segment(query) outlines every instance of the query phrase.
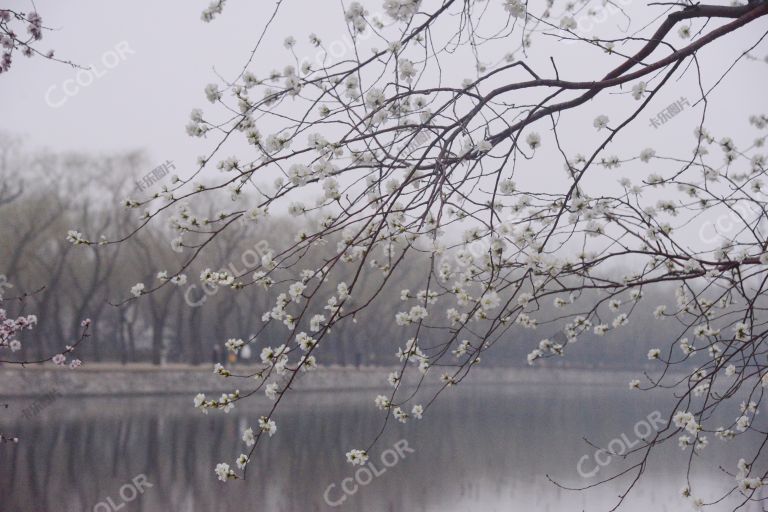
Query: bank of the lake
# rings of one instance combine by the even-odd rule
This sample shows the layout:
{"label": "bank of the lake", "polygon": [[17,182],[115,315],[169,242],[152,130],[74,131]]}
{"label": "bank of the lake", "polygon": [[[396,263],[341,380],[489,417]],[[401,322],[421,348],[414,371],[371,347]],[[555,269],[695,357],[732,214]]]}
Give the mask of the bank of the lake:
{"label": "bank of the lake", "polygon": [[[145,365],[92,364],[73,370],[48,366],[42,367],[0,367],[0,396],[29,396],[50,394],[52,389],[63,395],[72,396],[183,394],[202,392],[229,392],[236,388],[247,389],[246,383],[242,379],[226,378],[214,375],[209,366],[168,365],[161,367]],[[547,368],[492,369],[475,367],[461,384],[479,384],[606,385],[642,377],[642,371]],[[322,367],[312,372],[302,373],[293,386],[298,389],[333,390],[387,389],[386,378],[391,369],[379,367]],[[254,369],[246,366],[236,366],[230,369],[234,374],[250,374]],[[408,385],[415,384],[419,376],[417,372],[410,372],[405,381]],[[439,374],[435,374],[426,384],[437,384]]]}

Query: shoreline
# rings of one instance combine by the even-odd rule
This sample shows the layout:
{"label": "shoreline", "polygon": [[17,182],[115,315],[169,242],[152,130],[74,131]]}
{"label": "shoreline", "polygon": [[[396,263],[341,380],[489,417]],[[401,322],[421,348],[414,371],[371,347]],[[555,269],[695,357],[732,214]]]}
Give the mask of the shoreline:
{"label": "shoreline", "polygon": [[[226,378],[214,375],[209,366],[169,365],[159,367],[146,364],[129,365],[111,364],[94,364],[74,370],[52,367],[0,368],[0,397],[26,397],[50,394],[52,389],[63,395],[74,396],[135,396],[230,392],[248,381],[238,378]],[[557,385],[567,384],[582,385],[615,385],[622,381],[627,383],[634,378],[641,378],[643,370],[559,368],[485,368],[475,367],[460,385],[501,385],[524,384]],[[390,368],[378,367],[344,367],[332,366],[319,368],[309,373],[302,374],[292,387],[300,390],[335,391],[390,389],[386,381]],[[415,372],[406,375],[405,385],[416,385],[419,375]],[[237,365],[230,369],[235,373],[248,373],[252,367]],[[436,373],[425,385],[440,385]]]}

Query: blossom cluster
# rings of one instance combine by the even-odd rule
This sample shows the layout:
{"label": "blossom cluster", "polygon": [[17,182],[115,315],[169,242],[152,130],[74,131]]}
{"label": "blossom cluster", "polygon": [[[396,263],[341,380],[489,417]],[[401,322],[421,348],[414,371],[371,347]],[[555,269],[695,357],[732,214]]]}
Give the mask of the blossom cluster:
{"label": "blossom cluster", "polygon": [[[27,14],[13,11],[9,9],[0,9],[0,50],[0,73],[9,71],[12,65],[14,51],[20,51],[25,57],[31,57],[40,52],[34,47],[34,43],[42,39],[43,32],[42,17],[35,11]],[[17,33],[13,26],[17,29],[24,29],[25,35]],[[53,58],[53,52],[49,51],[45,56],[49,58]]]}

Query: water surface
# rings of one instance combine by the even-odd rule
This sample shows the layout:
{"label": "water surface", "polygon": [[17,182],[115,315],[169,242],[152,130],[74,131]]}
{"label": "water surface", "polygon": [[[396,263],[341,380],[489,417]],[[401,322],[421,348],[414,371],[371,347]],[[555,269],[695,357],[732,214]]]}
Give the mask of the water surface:
{"label": "water surface", "polygon": [[[602,446],[617,438],[635,442],[634,426],[656,410],[665,410],[653,395],[628,391],[625,382],[614,386],[464,386],[449,390],[418,422],[392,423],[370,455],[380,475],[348,497],[341,490],[341,482],[355,473],[343,457],[348,448],[361,447],[381,428],[381,412],[372,407],[374,392],[305,392],[277,413],[278,433],[259,448],[246,481],[219,482],[212,471],[218,461],[232,462],[245,449],[239,433],[265,412],[266,399],[254,401],[230,413],[202,415],[191,406],[193,396],[114,398],[60,398],[31,419],[18,414],[31,400],[12,400],[8,409],[0,411],[0,427],[22,433],[19,445],[0,445],[0,511],[5,512],[105,512],[112,509],[108,497],[121,512],[326,511],[488,512],[609,510],[628,481],[627,477],[582,493],[559,489],[546,475],[566,486],[584,486],[616,473],[628,464],[616,457],[592,478],[581,477],[576,465],[586,455],[581,472],[589,473],[598,467],[593,457],[595,450],[581,438]],[[620,510],[657,512],[693,510],[678,494],[685,483],[683,472],[688,455],[671,442],[651,457],[648,470]],[[703,496],[710,498],[733,481],[717,469],[718,463],[733,469],[740,453],[725,451],[713,437],[695,472]],[[129,503],[120,499],[120,488],[142,474],[152,486]],[[381,453],[402,439],[412,451],[402,450],[394,465],[391,451],[382,464]],[[332,503],[347,497],[339,506],[329,506],[324,496],[331,484],[337,484],[326,493]],[[731,510],[725,504],[709,510]],[[761,510],[755,504],[742,510]]]}

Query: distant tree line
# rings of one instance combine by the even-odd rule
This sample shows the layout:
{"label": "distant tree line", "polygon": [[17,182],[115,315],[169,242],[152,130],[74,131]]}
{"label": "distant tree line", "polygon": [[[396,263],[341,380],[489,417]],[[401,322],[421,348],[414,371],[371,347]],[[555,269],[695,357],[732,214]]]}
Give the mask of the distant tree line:
{"label": "distant tree line", "polygon": [[[270,217],[269,223],[242,222],[238,229],[223,231],[186,272],[187,281],[125,303],[138,275],[148,287],[158,284],[157,272],[176,267],[185,260],[181,250],[172,246],[173,233],[153,223],[144,228],[131,244],[78,247],[66,240],[67,231],[76,226],[91,233],[130,233],[138,224],[134,210],[124,208],[125,199],[136,195],[161,193],[169,176],[149,187],[136,185],[156,167],[140,152],[103,156],[44,152],[26,153],[17,139],[5,135],[0,142],[0,270],[17,294],[31,294],[18,308],[38,315],[40,325],[28,334],[18,355],[20,359],[39,357],[57,350],[78,337],[82,318],[92,318],[92,335],[78,353],[86,362],[95,361],[208,364],[225,358],[224,343],[229,337],[242,337],[242,333],[259,333],[255,347],[278,344],[277,327],[263,328],[262,316],[274,303],[273,293],[253,284],[237,290],[202,284],[199,277],[204,268],[227,269],[230,274],[244,273],[256,258],[295,236],[302,226],[291,217]],[[332,341],[319,348],[320,364],[359,365],[391,365],[401,337],[393,317],[405,307],[398,296],[378,296],[372,308],[362,309],[355,322],[336,327]],[[625,367],[643,359],[648,350],[663,340],[648,338],[643,322],[635,322],[622,329],[620,338],[591,336],[579,342],[566,361],[569,366],[600,367]],[[548,327],[548,321],[556,318],[561,309],[541,303],[537,330],[514,326],[481,363],[490,366],[525,366],[526,356],[544,337],[562,343],[565,334]],[[658,305],[675,301],[671,288],[668,294],[644,297],[635,308],[651,322],[657,322],[651,312]],[[402,284],[392,289],[410,289],[409,283],[418,282],[415,266],[399,268],[389,281]],[[329,254],[318,244],[313,253],[302,256],[308,267]],[[672,320],[666,320],[669,340],[678,335]],[[370,278],[361,291],[382,284]],[[449,254],[442,259],[455,265],[460,261]],[[566,362],[553,358],[544,364],[557,365]],[[422,343],[429,342],[429,329],[421,337]],[[210,219],[217,214],[211,206]]]}

